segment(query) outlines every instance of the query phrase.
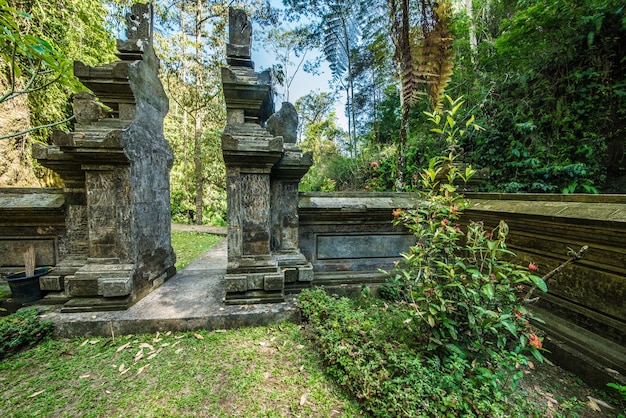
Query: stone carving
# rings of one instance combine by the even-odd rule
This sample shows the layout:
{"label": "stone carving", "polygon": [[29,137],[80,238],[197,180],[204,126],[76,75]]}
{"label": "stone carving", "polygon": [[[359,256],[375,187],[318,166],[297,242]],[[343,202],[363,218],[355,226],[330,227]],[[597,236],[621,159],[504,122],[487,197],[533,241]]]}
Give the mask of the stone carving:
{"label": "stone carving", "polygon": [[152,5],[146,4],[133,4],[131,7],[131,13],[126,14],[126,22],[127,26],[125,34],[128,40],[145,40],[151,43],[153,35],[152,32]]}
{"label": "stone carving", "polygon": [[297,139],[298,115],[294,106],[288,102],[283,102],[281,109],[269,118],[266,125],[270,133],[275,136],[282,136],[284,144],[285,143],[295,144]]}

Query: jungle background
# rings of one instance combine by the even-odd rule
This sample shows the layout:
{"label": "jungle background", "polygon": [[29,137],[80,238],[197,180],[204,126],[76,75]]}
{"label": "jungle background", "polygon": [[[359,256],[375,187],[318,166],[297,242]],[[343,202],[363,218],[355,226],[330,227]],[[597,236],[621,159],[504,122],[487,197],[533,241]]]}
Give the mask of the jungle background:
{"label": "jungle background", "polygon": [[[289,92],[304,74],[320,74],[320,62],[326,60],[331,71],[318,84],[329,82],[333,92],[322,92],[312,84],[311,92],[295,101],[301,120],[299,139],[302,150],[313,150],[316,162],[301,184],[301,190],[412,190],[414,175],[451,145],[446,139],[454,129],[463,161],[479,169],[489,169],[489,177],[481,187],[483,191],[559,193],[626,193],[626,11],[622,0],[535,1],[531,0],[359,0],[283,0],[283,5],[266,1],[155,0],[155,46],[161,61],[161,77],[171,103],[164,130],[176,157],[171,176],[171,209],[174,222],[226,225],[226,209],[224,169],[219,136],[226,122],[218,69],[225,64],[228,6],[244,7],[255,23],[254,44],[275,58],[270,68],[275,82],[276,103],[289,99]],[[114,60],[115,38],[121,35],[129,2],[90,0],[0,0],[0,17],[4,31],[0,33],[0,138],[0,187],[59,187],[60,179],[33,161],[30,148],[34,142],[49,143],[52,129],[71,129],[71,113],[70,95],[82,88],[71,75],[73,59],[96,65]],[[342,103],[346,122],[340,123],[335,104]],[[441,127],[433,126],[435,116],[440,115]]]}

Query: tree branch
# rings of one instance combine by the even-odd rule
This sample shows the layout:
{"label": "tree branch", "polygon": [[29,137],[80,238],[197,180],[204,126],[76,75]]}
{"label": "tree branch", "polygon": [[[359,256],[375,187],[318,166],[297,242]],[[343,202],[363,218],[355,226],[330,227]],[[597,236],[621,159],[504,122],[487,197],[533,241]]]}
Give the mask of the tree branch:
{"label": "tree branch", "polygon": [[55,122],[50,124],[37,126],[26,130],[11,134],[3,136],[0,136],[0,140],[7,139],[23,135],[36,130],[43,129],[59,125],[70,121],[74,119],[75,119],[75,115],[72,115],[72,116],[68,118],[61,121]]}

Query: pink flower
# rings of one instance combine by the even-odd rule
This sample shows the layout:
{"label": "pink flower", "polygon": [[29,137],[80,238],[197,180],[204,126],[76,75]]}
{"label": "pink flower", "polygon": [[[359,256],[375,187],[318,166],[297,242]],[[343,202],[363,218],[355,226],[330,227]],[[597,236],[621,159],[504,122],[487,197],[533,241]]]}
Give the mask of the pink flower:
{"label": "pink flower", "polygon": [[536,272],[538,270],[538,266],[535,264],[531,262],[532,263],[529,263],[528,267],[529,271],[534,272]]}
{"label": "pink flower", "polygon": [[378,162],[374,161],[375,162],[371,162],[370,165],[371,168],[377,168],[379,166]]}
{"label": "pink flower", "polygon": [[398,208],[399,209],[397,209],[392,213],[394,218],[397,218],[402,215],[402,210]]}

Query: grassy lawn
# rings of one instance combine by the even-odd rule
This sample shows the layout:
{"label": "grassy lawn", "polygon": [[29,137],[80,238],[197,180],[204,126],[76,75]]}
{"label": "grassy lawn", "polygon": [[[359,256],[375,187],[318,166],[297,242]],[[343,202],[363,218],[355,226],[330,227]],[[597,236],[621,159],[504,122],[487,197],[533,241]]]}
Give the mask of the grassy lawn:
{"label": "grassy lawn", "polygon": [[297,325],[282,324],[276,326],[218,332],[168,333],[157,335],[134,335],[112,338],[98,338],[50,341],[0,362],[0,403],[5,417],[62,416],[97,417],[101,416],[158,417],[208,416],[213,417],[279,417],[288,416],[319,417],[360,416],[358,406],[341,393],[325,375],[315,348],[303,338]]}
{"label": "grassy lawn", "polygon": [[172,231],[172,246],[176,255],[177,259],[175,266],[177,270],[182,269],[199,256],[225,237],[203,233],[180,231]]}

